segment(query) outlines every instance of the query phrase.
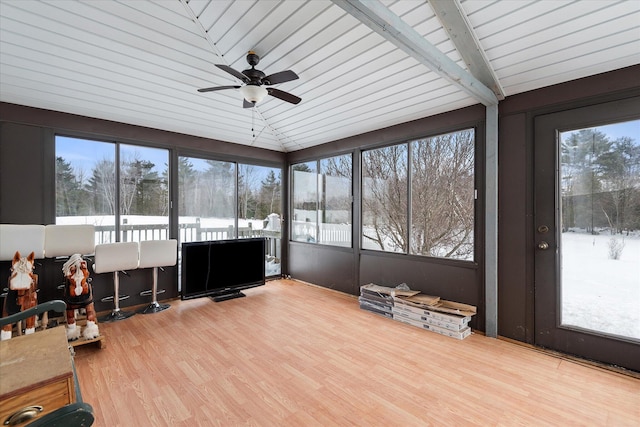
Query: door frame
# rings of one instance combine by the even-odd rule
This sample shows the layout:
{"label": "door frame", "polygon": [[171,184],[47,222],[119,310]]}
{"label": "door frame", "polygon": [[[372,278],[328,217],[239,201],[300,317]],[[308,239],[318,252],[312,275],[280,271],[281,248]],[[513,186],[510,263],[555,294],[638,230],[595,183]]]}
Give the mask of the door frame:
{"label": "door frame", "polygon": [[[558,145],[560,132],[571,130],[605,125],[640,118],[640,97],[636,96],[615,101],[537,116],[534,120],[534,170],[533,174],[534,218],[533,226],[534,264],[534,345],[541,347],[551,349],[583,358],[640,371],[640,341],[632,339],[616,338],[611,335],[574,327],[560,325],[560,250],[559,246],[561,229],[559,225],[560,203],[558,191],[559,155]],[[544,242],[548,243],[548,250],[538,248]],[[542,226],[548,226],[549,231],[545,232],[538,230]]]}

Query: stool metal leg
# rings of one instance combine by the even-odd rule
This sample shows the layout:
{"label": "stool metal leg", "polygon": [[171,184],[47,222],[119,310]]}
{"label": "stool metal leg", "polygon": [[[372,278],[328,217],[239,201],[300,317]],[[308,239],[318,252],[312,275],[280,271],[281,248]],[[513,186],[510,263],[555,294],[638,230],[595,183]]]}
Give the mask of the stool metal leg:
{"label": "stool metal leg", "polygon": [[138,311],[138,313],[145,314],[156,313],[164,310],[169,308],[171,306],[168,304],[159,304],[157,300],[157,296],[158,290],[157,291],[158,273],[158,267],[153,267],[152,272],[153,270],[153,278],[152,297],[153,299],[151,304],[144,308]]}
{"label": "stool metal leg", "polygon": [[121,310],[119,304],[119,278],[118,271],[114,271],[114,308],[110,314],[103,316],[99,318],[99,322],[108,322],[122,320],[133,316],[136,312],[126,312]]}

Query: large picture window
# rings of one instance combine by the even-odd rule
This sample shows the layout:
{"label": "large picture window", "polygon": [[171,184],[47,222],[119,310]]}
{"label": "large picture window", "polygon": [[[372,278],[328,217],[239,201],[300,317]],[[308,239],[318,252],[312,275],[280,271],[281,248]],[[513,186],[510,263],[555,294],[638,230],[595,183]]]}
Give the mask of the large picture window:
{"label": "large picture window", "polygon": [[[129,241],[169,239],[168,150],[67,137],[56,135],[56,224],[90,224],[96,227],[96,244]],[[118,223],[119,235],[115,232]]]}
{"label": "large picture window", "polygon": [[362,248],[367,249],[470,261],[474,259],[475,189],[474,181],[475,133],[473,129],[461,131],[381,148],[364,151],[362,155]]}
{"label": "large picture window", "polygon": [[466,260],[474,260],[474,201],[475,197],[474,172],[474,130],[466,130],[411,142],[411,201],[410,254]]}
{"label": "large picture window", "polygon": [[291,240],[345,247],[352,247],[352,154],[322,159],[318,161],[295,164],[292,168],[292,207],[293,213]]}

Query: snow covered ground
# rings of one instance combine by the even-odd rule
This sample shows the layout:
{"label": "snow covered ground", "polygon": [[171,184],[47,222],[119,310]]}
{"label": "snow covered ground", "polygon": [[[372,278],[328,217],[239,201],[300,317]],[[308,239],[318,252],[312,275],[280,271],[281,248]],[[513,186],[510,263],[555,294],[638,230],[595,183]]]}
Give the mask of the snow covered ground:
{"label": "snow covered ground", "polygon": [[598,331],[640,339],[640,235],[624,236],[616,235],[616,239],[624,244],[620,259],[611,259],[609,255],[610,242],[613,236],[607,233],[597,235],[575,232],[562,233],[562,324],[580,327]]}

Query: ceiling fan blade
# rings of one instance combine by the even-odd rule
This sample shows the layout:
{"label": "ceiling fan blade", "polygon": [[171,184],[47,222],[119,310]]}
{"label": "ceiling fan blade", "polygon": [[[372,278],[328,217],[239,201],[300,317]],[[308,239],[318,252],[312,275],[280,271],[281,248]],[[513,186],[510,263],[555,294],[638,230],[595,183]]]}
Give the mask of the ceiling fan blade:
{"label": "ceiling fan blade", "polygon": [[293,104],[298,104],[301,100],[302,99],[298,97],[287,92],[282,91],[274,88],[267,88],[268,94],[275,97],[287,102],[289,102]]}
{"label": "ceiling fan blade", "polygon": [[262,81],[264,85],[272,85],[285,82],[291,81],[299,78],[297,74],[290,70],[284,71],[272,74],[263,78]]}
{"label": "ceiling fan blade", "polygon": [[250,102],[245,99],[243,99],[243,108],[253,108],[255,105],[255,103]]}
{"label": "ceiling fan blade", "polygon": [[243,74],[228,66],[224,64],[215,64],[217,67],[223,70],[239,79],[244,82],[247,83],[249,82],[249,78]]}
{"label": "ceiling fan blade", "polygon": [[239,86],[216,86],[218,87],[213,87],[198,89],[198,92],[206,92],[222,90],[229,89],[237,89],[241,87]]}

